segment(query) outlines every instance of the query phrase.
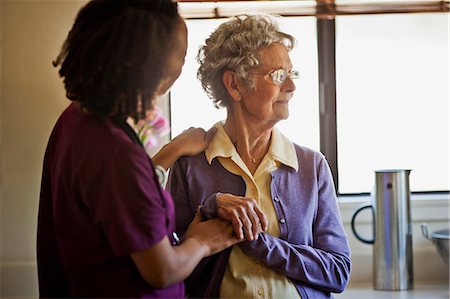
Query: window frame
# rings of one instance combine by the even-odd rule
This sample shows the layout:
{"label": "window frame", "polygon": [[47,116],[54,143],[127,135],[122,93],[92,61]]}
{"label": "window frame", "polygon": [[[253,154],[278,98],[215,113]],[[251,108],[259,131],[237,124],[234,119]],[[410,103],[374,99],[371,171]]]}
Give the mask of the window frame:
{"label": "window frame", "polygon": [[[316,16],[317,31],[319,104],[320,150],[326,157],[333,177],[336,194],[340,196],[351,196],[368,195],[370,192],[358,193],[339,193],[339,184],[337,138],[336,95],[336,40],[335,17],[341,15],[384,14],[427,13],[450,12],[450,0],[440,1],[435,0],[425,1],[406,1],[394,2],[384,1],[367,2],[361,1],[357,2],[345,1],[341,3],[333,0],[299,1],[240,1],[236,0],[218,1],[203,1],[192,3],[192,0],[179,0],[179,12],[186,19],[210,19],[227,18],[239,13],[258,8],[260,12],[273,13],[286,17]],[[450,190],[445,191],[434,191],[412,192],[416,194],[450,194]],[[232,2],[239,2],[239,6]]]}

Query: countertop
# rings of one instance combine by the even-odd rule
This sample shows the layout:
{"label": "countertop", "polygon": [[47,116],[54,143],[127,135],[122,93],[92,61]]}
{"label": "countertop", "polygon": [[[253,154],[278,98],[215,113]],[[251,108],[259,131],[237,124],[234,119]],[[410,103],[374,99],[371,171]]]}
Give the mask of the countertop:
{"label": "countertop", "polygon": [[407,299],[438,299],[449,298],[449,284],[415,284],[414,289],[402,291],[382,291],[374,290],[372,284],[368,285],[357,285],[349,286],[343,293],[339,294],[334,294],[335,299]]}

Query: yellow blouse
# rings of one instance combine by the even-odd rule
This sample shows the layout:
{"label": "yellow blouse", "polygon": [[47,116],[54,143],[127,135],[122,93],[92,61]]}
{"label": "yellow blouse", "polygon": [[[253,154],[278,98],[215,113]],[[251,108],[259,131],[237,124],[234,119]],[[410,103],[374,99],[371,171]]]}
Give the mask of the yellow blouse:
{"label": "yellow blouse", "polygon": [[[240,157],[221,123],[215,125],[218,129],[205,154],[209,164],[216,156],[223,167],[232,173],[239,175],[244,179],[246,186],[246,197],[254,198],[268,219],[269,223],[267,233],[279,237],[279,228],[277,216],[272,202],[270,188],[271,178],[270,173],[279,167],[280,163],[284,164],[298,170],[298,162],[293,144],[275,128],[272,130],[271,146],[253,176]],[[233,246],[220,289],[220,298],[300,298],[295,286],[287,277],[268,268],[257,260],[245,255],[238,246]]]}

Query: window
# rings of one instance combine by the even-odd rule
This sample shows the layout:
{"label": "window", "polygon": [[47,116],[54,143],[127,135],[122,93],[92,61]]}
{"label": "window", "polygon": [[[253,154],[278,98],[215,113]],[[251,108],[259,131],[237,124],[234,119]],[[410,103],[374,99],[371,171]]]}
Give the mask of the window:
{"label": "window", "polygon": [[[317,58],[316,29],[315,17],[293,17],[291,18],[283,18],[280,23],[281,29],[297,38],[297,47],[291,52],[290,56],[294,67],[300,71],[300,79],[296,81],[296,93],[290,103],[290,115],[288,119],[281,122],[276,126],[291,140],[297,143],[314,149],[319,150],[319,132]],[[179,79],[175,83],[171,90],[171,119],[172,135],[175,136],[185,129],[191,126],[207,129],[217,122],[226,118],[226,109],[215,109],[211,101],[206,95],[196,75],[198,64],[195,58],[198,52],[199,46],[203,44],[206,37],[220,24],[224,22],[223,18],[218,20],[187,20],[188,34],[188,50],[185,64]]]}
{"label": "window", "polygon": [[[276,8],[268,1],[261,2],[243,2],[242,5],[262,6],[264,13],[274,9],[276,13],[283,14],[282,9],[290,15],[296,10],[301,17],[287,16],[280,21],[282,29],[296,37],[299,45],[290,54],[294,66],[301,74],[294,97],[291,102],[289,119],[281,122],[277,126],[292,142],[329,153],[328,158],[338,185],[336,190],[341,194],[370,193],[374,182],[374,170],[381,169],[404,168],[411,169],[410,186],[412,192],[449,191],[449,167],[449,13],[436,13],[446,9],[441,2],[413,3],[361,3],[355,5],[337,2],[336,7],[324,5],[320,9],[334,9],[337,15],[332,23],[333,38],[321,28],[310,3],[298,1],[279,1]],[[193,19],[188,19],[189,43],[185,66],[179,79],[173,86],[170,98],[172,137],[191,126],[210,128],[215,122],[226,119],[226,109],[217,110],[202,89],[196,75],[198,65],[195,58],[199,47],[205,39],[224,19],[194,19],[217,17],[216,12],[221,11],[225,17],[238,13],[240,2],[220,3],[203,3],[193,10],[190,5],[185,10]],[[317,42],[325,38],[331,47],[325,47],[326,57],[336,57],[336,77],[326,95],[333,95],[336,86],[336,114],[332,113],[334,122],[320,120],[319,113],[325,104],[319,102],[319,71]],[[320,143],[320,126],[325,133],[322,137],[326,142]],[[431,13],[407,13],[428,11]],[[334,100],[333,96],[324,101]],[[331,54],[336,48],[336,56]],[[336,151],[337,158],[332,157]]]}
{"label": "window", "polygon": [[449,14],[411,14],[342,16],[336,17],[336,43],[337,123],[339,191],[343,193],[358,193],[371,191],[374,180],[373,169],[398,168],[412,169],[410,177],[410,186],[412,191],[441,191],[449,189],[449,29]]}
{"label": "window", "polygon": [[170,94],[171,122],[172,136],[175,136],[184,130],[190,127],[201,127],[207,130],[215,123],[226,118],[226,113],[224,109],[219,110],[213,107],[212,100],[210,100],[203,90],[199,81],[196,76],[198,65],[196,58],[199,46],[203,43],[205,39],[223,20],[219,19],[213,19],[209,20],[187,20],[186,22],[188,29],[188,47],[184,65],[180,76],[171,89]]}

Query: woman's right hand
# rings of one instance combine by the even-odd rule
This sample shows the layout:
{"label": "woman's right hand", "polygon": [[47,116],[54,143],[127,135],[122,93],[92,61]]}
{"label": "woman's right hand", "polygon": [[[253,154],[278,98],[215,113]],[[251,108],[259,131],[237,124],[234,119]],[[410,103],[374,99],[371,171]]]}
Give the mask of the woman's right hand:
{"label": "woman's right hand", "polygon": [[204,249],[205,247],[206,256],[212,255],[223,250],[244,240],[244,239],[237,237],[233,234],[233,228],[230,222],[222,219],[217,218],[212,220],[202,221],[200,212],[197,212],[193,220],[190,224],[185,235],[185,240],[190,239],[196,240]]}
{"label": "woman's right hand", "polygon": [[233,225],[236,236],[240,238],[245,238],[250,241],[258,239],[258,234],[267,230],[268,224],[268,220],[258,205],[255,199],[246,197],[238,196],[227,193],[217,193],[216,197],[217,209],[217,213],[220,218],[230,221]]}

